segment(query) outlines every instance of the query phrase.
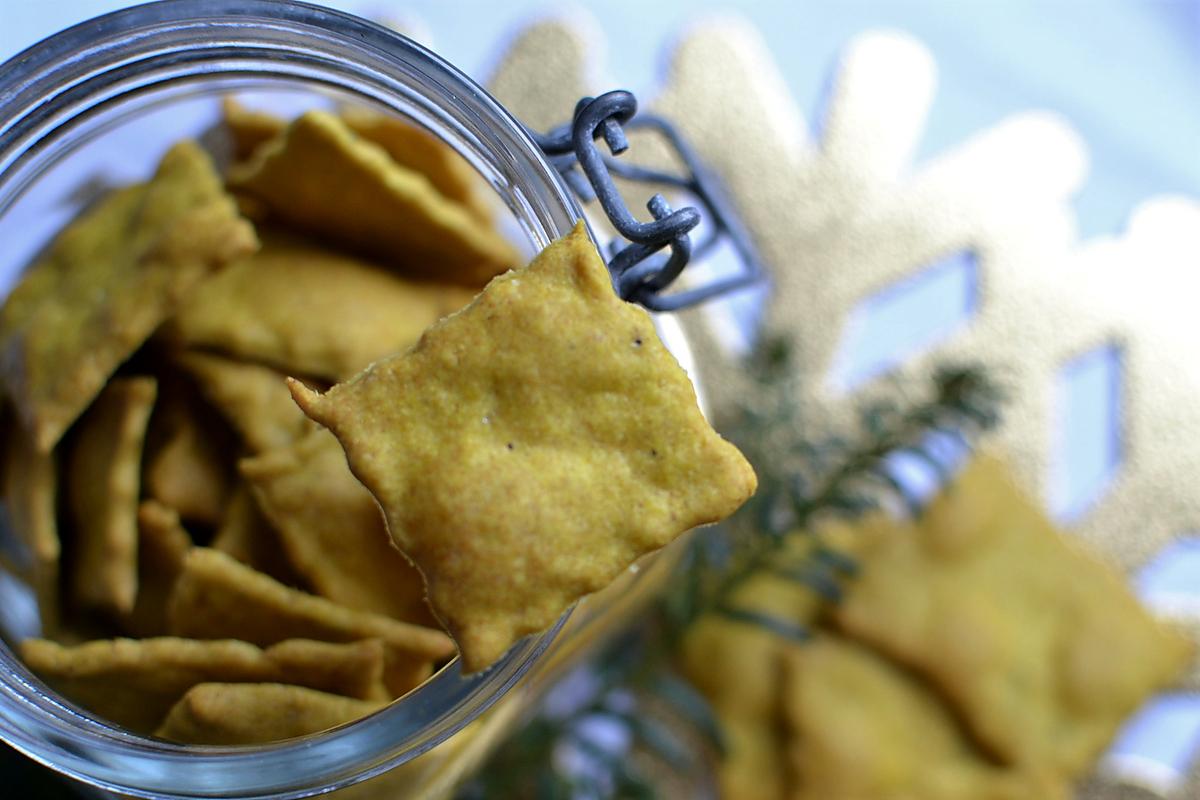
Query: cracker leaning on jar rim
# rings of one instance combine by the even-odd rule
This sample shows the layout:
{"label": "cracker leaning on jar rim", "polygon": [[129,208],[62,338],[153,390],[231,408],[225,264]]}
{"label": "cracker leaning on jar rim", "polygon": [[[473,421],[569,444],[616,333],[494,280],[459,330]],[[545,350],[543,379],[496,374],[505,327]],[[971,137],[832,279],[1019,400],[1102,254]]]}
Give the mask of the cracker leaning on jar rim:
{"label": "cracker leaning on jar rim", "polygon": [[[467,673],[493,664],[519,637],[548,628],[577,598],[603,587],[639,557],[690,528],[731,513],[755,488],[752,470],[703,420],[688,378],[658,340],[647,314],[620,300],[582,227],[515,272],[515,250],[494,227],[482,180],[449,148],[401,122],[366,111],[312,112],[290,122],[227,105],[235,158],[226,187],[206,152],[193,142],[175,146],[150,181],[116,191],[61,232],[0,313],[0,377],[9,408],[8,463],[36,454],[31,471],[5,470],[4,499],[35,557],[46,637],[23,644],[27,665],[68,698],[135,730],[190,742],[243,743],[306,733],[365,714],[414,688],[455,654],[454,634]],[[407,461],[415,499],[399,514],[395,489],[368,468],[373,448]],[[404,380],[419,391],[407,400],[415,420],[377,413]],[[71,571],[63,622],[54,625],[60,548]],[[362,215],[323,189],[336,171],[342,193],[378,202]],[[64,367],[54,375],[26,362],[49,353]],[[74,513],[59,519],[59,491],[70,498]],[[363,428],[346,422],[354,407],[364,410]],[[83,321],[74,333],[55,326]]]}
{"label": "cracker leaning on jar rim", "polygon": [[321,394],[293,380],[291,390],[306,414],[331,429],[345,448],[351,469],[383,506],[392,538],[424,574],[432,609],[457,641],[466,672],[493,664],[519,637],[545,629],[576,600],[607,585],[639,557],[666,544],[692,527],[724,519],[749,498],[757,487],[754,472],[741,453],[712,430],[700,412],[690,380],[658,338],[648,313],[616,297],[605,265],[580,222],[570,235],[553,243],[528,265],[494,279],[468,307],[433,325],[409,351],[377,362],[354,378]]}

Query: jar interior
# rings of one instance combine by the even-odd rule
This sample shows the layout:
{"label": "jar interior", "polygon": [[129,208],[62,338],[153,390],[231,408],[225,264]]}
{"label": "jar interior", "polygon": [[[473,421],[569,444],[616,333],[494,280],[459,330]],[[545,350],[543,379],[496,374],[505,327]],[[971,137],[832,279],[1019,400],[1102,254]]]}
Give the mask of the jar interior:
{"label": "jar interior", "polygon": [[[340,13],[301,4],[260,0],[179,0],[129,9],[59,34],[9,63],[20,65],[0,73],[0,201],[0,295],[6,296],[22,272],[66,224],[111,188],[147,179],[166,150],[182,138],[198,138],[225,166],[229,145],[216,134],[226,96],[289,119],[306,109],[363,106],[400,117],[448,144],[492,189],[497,227],[528,257],[569,231],[584,214],[516,121],[485,92],[440,59],[393,32]],[[410,761],[411,789],[452,783],[448,776],[468,767],[463,758],[452,769],[426,768],[422,754],[443,752],[450,737],[477,762],[496,733],[515,720],[572,648],[555,648],[560,657],[543,657],[568,620],[566,614],[552,629],[521,641],[491,669],[464,678],[455,659],[414,690],[375,714],[344,726],[299,739],[245,747],[188,746],[131,734],[63,700],[28,671],[6,646],[0,646],[0,738],[40,762],[94,786],[139,797],[297,797],[363,780]],[[39,631],[33,594],[0,569],[0,634],[11,644]],[[585,600],[571,628],[594,632],[619,602],[599,595]],[[686,341],[674,319],[655,319],[661,337],[687,371],[693,371]],[[0,557],[19,566],[24,557],[0,513]],[[493,733],[473,737],[455,736],[476,719]],[[624,581],[613,587],[626,599],[639,595]],[[481,721],[479,717],[504,696],[507,702]]]}
{"label": "jar interior", "polygon": [[[230,41],[203,42],[170,23],[165,45],[151,37],[93,54],[102,63],[56,78],[54,64],[25,84],[36,88],[39,77],[58,93],[21,106],[19,94],[8,118],[0,113],[0,242],[0,297],[6,297],[24,270],[66,224],[111,189],[146,179],[169,147],[184,138],[199,139],[223,167],[230,155],[219,134],[223,99],[231,96],[289,119],[308,109],[363,106],[402,118],[448,144],[475,169],[494,194],[497,226],[528,257],[568,230],[581,214],[554,174],[511,119],[490,98],[437,59],[401,37],[358,20],[314,9],[251,2],[237,5],[242,13],[257,11],[272,24],[248,31],[228,18]],[[427,752],[475,719],[513,686],[554,639],[566,616],[552,630],[521,642],[490,670],[464,678],[455,659],[410,693],[375,714],[342,727],[287,742],[234,748],[185,746],[134,735],[64,701],[28,671],[7,646],[0,649],[0,738],[45,764],[94,785],[137,796],[295,796],[364,779]],[[33,593],[6,570],[0,570],[0,634],[9,645],[41,632]],[[18,568],[28,559],[0,514],[0,557]],[[330,36],[330,28],[359,29],[360,37]],[[378,46],[368,54],[345,52],[363,41]],[[212,3],[177,4],[185,17],[188,4],[216,12]],[[67,31],[62,47],[76,48]],[[148,6],[148,16],[164,11]]]}

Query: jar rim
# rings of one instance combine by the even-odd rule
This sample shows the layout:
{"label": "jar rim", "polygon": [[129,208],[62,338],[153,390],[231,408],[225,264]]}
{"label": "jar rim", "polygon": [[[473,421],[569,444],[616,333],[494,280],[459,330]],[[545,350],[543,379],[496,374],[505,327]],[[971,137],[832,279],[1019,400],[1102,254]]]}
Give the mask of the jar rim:
{"label": "jar rim", "polygon": [[[382,105],[422,87],[453,99],[453,108],[430,107],[442,123],[496,158],[507,175],[518,176],[521,192],[521,222],[539,248],[569,231],[583,213],[523,127],[485,90],[443,59],[394,31],[346,13],[290,0],[162,0],[114,12],[76,25],[23,51],[0,67],[0,215],[53,160],[54,137],[90,113],[136,91],[149,91],[157,81],[179,80],[198,64],[211,67],[217,58],[231,70],[269,63],[293,77],[319,76],[346,83]],[[235,748],[185,746],[128,733],[77,711],[46,690],[6,647],[0,647],[0,738],[42,764],[95,786],[139,797],[301,796],[367,779],[425,753],[468,725],[514,686],[553,641],[569,615],[569,611],[549,630],[522,641],[485,673],[462,677],[457,659],[417,689],[373,715],[333,730],[285,742]]]}

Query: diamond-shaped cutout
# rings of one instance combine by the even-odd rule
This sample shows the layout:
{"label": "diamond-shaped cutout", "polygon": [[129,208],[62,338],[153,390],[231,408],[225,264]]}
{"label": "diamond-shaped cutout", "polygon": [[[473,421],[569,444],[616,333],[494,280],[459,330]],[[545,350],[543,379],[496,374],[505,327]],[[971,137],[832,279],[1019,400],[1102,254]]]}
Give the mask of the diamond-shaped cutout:
{"label": "diamond-shaped cutout", "polygon": [[1191,535],[1178,539],[1142,568],[1136,578],[1136,585],[1139,596],[1156,611],[1173,616],[1200,618],[1200,535]]}
{"label": "diamond-shaped cutout", "polygon": [[1120,421],[1121,407],[1121,351],[1113,345],[1104,345],[1081,355],[1066,363],[1060,371],[1055,392],[1055,429],[1058,433],[1054,447],[1049,480],[1049,497],[1051,512],[1061,522],[1072,522],[1079,519],[1100,497],[1111,481],[1121,457]]}
{"label": "diamond-shaped cutout", "polygon": [[832,386],[843,392],[851,391],[920,352],[928,350],[957,331],[975,310],[978,296],[978,259],[973,251],[959,251],[937,262],[911,277],[898,281],[860,302],[848,317],[831,373]]}
{"label": "diamond-shaped cutout", "polygon": [[1163,796],[1170,796],[1185,780],[1191,765],[1200,753],[1200,693],[1163,695],[1151,701],[1126,723],[1102,764],[1103,771],[1128,784],[1140,786]]}
{"label": "diamond-shaped cutout", "polygon": [[962,436],[942,431],[935,431],[926,435],[919,445],[925,456],[906,450],[893,452],[884,458],[884,468],[902,489],[908,499],[920,506],[924,505],[942,488],[945,483],[963,467],[971,451],[968,442]]}

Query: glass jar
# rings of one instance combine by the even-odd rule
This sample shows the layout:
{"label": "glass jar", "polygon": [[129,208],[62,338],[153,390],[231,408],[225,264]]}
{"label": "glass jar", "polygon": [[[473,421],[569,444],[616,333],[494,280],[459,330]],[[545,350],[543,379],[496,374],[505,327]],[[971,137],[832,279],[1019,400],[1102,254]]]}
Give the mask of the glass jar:
{"label": "glass jar", "polygon": [[[22,268],[100,187],[145,179],[171,143],[202,134],[218,121],[220,99],[232,93],[265,92],[305,105],[351,102],[396,113],[440,137],[472,164],[511,214],[512,230],[532,254],[568,231],[583,212],[520,125],[484,90],[435,55],[395,33],[352,16],[303,4],[262,0],[179,0],[132,8],[80,24],[22,52],[0,71],[0,282],[5,295]],[[644,562],[610,589],[587,599],[549,631],[522,641],[490,670],[464,679],[454,661],[417,689],[376,714],[335,730],[281,743],[239,748],[185,746],[136,735],[112,726],[67,703],[35,679],[6,646],[0,646],[0,737],[40,763],[90,784],[124,794],[146,797],[299,796],[363,780],[405,763],[395,795],[444,796],[473,769],[561,665],[585,652],[584,644],[634,610],[672,560],[669,555]],[[669,320],[659,320],[661,335],[687,369],[691,365],[679,327]]]}

